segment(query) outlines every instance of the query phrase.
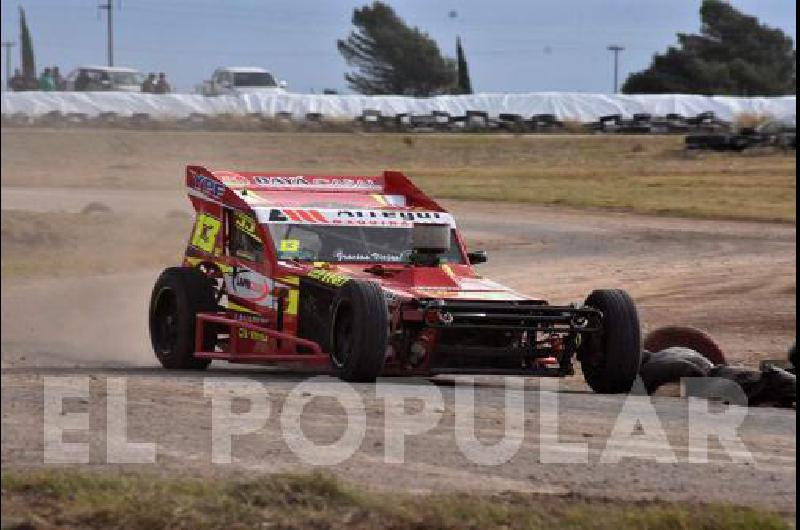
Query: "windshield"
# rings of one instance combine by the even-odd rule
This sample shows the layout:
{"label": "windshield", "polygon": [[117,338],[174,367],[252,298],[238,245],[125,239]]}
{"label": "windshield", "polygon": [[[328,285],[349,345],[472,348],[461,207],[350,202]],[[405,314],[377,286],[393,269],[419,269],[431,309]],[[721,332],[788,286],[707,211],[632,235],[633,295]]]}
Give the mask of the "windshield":
{"label": "windshield", "polygon": [[239,72],[234,74],[234,85],[238,87],[273,87],[277,86],[275,80],[271,74],[264,72]]}
{"label": "windshield", "polygon": [[112,81],[114,85],[140,85],[143,80],[142,74],[133,72],[111,72],[110,75]]}
{"label": "windshield", "polygon": [[[278,260],[288,260],[336,262],[406,263],[412,253],[411,228],[399,227],[378,227],[280,224],[268,224],[268,228],[275,244]],[[451,230],[451,244],[448,252],[440,256],[443,263],[464,263],[455,235],[455,230]]]}

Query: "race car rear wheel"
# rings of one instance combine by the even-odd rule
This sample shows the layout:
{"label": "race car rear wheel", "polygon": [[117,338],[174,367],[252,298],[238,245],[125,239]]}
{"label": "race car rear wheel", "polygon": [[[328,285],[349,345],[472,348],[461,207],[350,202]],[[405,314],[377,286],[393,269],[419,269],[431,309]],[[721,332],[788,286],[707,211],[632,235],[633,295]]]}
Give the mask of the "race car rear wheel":
{"label": "race car rear wheel", "polygon": [[607,394],[629,392],[639,372],[642,354],[641,345],[641,333],[638,312],[632,299],[625,291],[612,289],[593,291],[586,300],[585,305],[600,310],[603,314],[602,327],[600,331],[585,337],[580,347],[578,354],[585,380],[595,392]]}
{"label": "race car rear wheel", "polygon": [[[209,279],[198,270],[184,267],[172,267],[164,270],[156,282],[151,297],[149,322],[151,341],[156,356],[164,368],[173,369],[204,369],[210,364],[210,359],[199,359],[194,356],[195,346],[196,313],[215,311],[217,307],[213,287]],[[210,333],[206,335],[207,348],[213,348],[215,336]]]}
{"label": "race car rear wheel", "polygon": [[343,380],[353,382],[373,382],[383,369],[388,341],[388,325],[389,319],[387,305],[380,286],[376,283],[370,281],[350,280],[339,289],[334,304],[331,344],[331,365],[333,374]]}

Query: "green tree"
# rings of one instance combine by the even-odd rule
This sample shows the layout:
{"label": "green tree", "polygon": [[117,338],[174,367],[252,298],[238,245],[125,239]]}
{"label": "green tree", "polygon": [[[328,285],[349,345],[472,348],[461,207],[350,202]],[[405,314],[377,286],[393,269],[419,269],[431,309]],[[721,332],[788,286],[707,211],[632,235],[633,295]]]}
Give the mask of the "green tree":
{"label": "green tree", "polygon": [[37,76],[36,73],[32,41],[29,29],[26,21],[24,9],[19,5],[20,40],[21,44],[20,48],[22,73],[23,77],[27,80],[35,80]]}
{"label": "green tree", "polygon": [[623,86],[623,93],[687,93],[749,96],[756,95],[777,95],[794,94],[796,90],[796,52],[792,39],[779,29],[769,27],[759,22],[757,18],[743,14],[722,0],[704,0],[700,10],[702,24],[700,34],[677,34],[678,46],[671,46],[665,53],[655,55],[652,64],[646,70],[630,75]]}
{"label": "green tree", "polygon": [[467,61],[465,55],[460,38],[461,37],[457,37],[456,45],[457,65],[457,83],[456,92],[460,94],[472,94],[473,92],[470,79]]}
{"label": "green tree", "polygon": [[354,9],[352,22],[356,29],[345,39],[337,40],[337,47],[349,65],[357,67],[357,71],[345,74],[345,78],[353,90],[365,94],[394,94],[424,96],[446,93],[452,89],[456,80],[455,61],[442,56],[436,42],[420,29],[410,27],[385,3],[377,1],[372,4]]}

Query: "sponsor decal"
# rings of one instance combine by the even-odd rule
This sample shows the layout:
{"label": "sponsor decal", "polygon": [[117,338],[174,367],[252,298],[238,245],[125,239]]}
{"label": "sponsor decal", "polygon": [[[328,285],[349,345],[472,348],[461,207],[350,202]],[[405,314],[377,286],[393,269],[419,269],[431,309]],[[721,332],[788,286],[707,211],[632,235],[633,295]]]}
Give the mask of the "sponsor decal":
{"label": "sponsor decal", "polygon": [[312,209],[278,208],[262,209],[257,207],[256,211],[261,221],[271,223],[344,225],[349,226],[372,226],[409,228],[413,223],[446,224],[453,226],[454,222],[450,214],[442,212],[399,210],[334,209]]}
{"label": "sponsor decal", "polygon": [[256,221],[250,216],[242,212],[236,211],[235,210],[234,217],[235,226],[240,230],[246,233],[260,242],[261,240],[258,236],[256,231],[257,225]]}
{"label": "sponsor decal", "polygon": [[378,252],[364,253],[349,253],[339,250],[335,252],[336,262],[367,262],[371,261],[386,262],[404,262],[406,255],[404,254],[387,254]]}
{"label": "sponsor decal", "polygon": [[270,222],[283,222],[306,223],[328,223],[327,219],[320,210],[311,209],[307,210],[289,209],[272,209],[270,211],[269,218]]}
{"label": "sponsor decal", "polygon": [[219,199],[224,195],[225,185],[214,179],[201,174],[194,174],[193,187],[197,189],[203,194],[212,198]]}
{"label": "sponsor decal", "polygon": [[234,296],[262,306],[268,306],[272,304],[273,300],[270,294],[272,286],[272,281],[265,276],[249,269],[236,269],[234,274],[225,274],[226,287],[229,293]]}
{"label": "sponsor decal", "polygon": [[244,328],[239,328],[238,333],[238,337],[241,339],[245,339],[262,342],[267,342],[269,338],[266,334],[260,331]]}
{"label": "sponsor decal", "polygon": [[294,239],[285,239],[280,241],[279,248],[280,252],[298,252],[300,249],[300,240]]}
{"label": "sponsor decal", "polygon": [[336,213],[336,219],[346,220],[365,219],[378,219],[399,220],[413,222],[434,222],[443,220],[443,214],[436,212],[415,211],[393,210],[338,210]]}
{"label": "sponsor decal", "polygon": [[191,245],[199,249],[209,253],[213,252],[216,243],[217,237],[222,225],[220,220],[207,214],[200,214],[197,218],[193,235],[192,234]]}
{"label": "sponsor decal", "polygon": [[374,179],[370,178],[326,177],[296,176],[254,176],[250,179],[255,186],[266,187],[275,187],[322,188],[366,190],[382,190],[382,185]]}
{"label": "sponsor decal", "polygon": [[231,187],[235,187],[246,186],[250,184],[250,180],[245,176],[237,173],[225,172],[220,172],[216,173],[217,177]]}

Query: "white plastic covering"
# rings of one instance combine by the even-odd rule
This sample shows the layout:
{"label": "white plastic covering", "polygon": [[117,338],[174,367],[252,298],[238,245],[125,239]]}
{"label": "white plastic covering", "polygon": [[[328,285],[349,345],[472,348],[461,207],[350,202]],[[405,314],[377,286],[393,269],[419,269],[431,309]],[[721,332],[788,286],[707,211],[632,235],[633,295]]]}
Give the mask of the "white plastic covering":
{"label": "white plastic covering", "polygon": [[161,95],[114,92],[3,92],[1,113],[38,116],[54,111],[95,116],[103,112],[113,112],[125,116],[143,112],[154,118],[183,118],[195,113],[208,115],[223,114],[243,115],[250,113],[273,115],[279,112],[287,112],[300,119],[308,113],[321,113],[327,118],[356,118],[366,109],[377,110],[387,117],[402,113],[421,115],[442,110],[459,117],[469,110],[484,111],[494,118],[501,113],[519,114],[526,118],[536,114],[554,114],[558,119],[591,122],[604,115],[619,114],[629,117],[636,113],[648,113],[658,116],[674,113],[689,117],[711,110],[721,119],[730,120],[741,113],[754,113],[787,120],[796,115],[796,96],[739,98],[721,96],[713,97],[690,95],[615,95],[571,93],[485,94],[423,98],[396,96],[322,95],[296,94],[269,94],[209,97],[192,94]]}

